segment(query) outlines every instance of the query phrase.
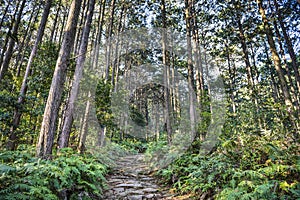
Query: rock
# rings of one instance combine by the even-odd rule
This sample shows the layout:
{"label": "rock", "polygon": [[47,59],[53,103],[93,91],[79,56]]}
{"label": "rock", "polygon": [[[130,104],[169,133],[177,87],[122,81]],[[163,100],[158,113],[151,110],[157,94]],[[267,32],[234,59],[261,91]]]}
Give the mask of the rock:
{"label": "rock", "polygon": [[128,183],[130,184],[123,183],[121,184],[116,185],[116,187],[132,188],[139,188],[144,187],[140,184],[136,183],[130,183],[132,184]]}
{"label": "rock", "polygon": [[113,188],[112,190],[117,193],[120,193],[125,191],[125,189],[121,187],[122,188],[120,188],[116,187],[118,188]]}
{"label": "rock", "polygon": [[177,198],[170,198],[171,194],[161,188],[157,183],[156,179],[150,175],[149,167],[144,162],[143,155],[132,155],[124,157],[117,161],[115,168],[111,174],[107,178],[107,183],[108,187],[104,192],[103,199],[108,200],[123,200],[130,199],[128,200],[161,199],[171,199],[175,200]]}
{"label": "rock", "polygon": [[143,199],[143,195],[134,195],[132,196],[128,196],[128,199],[133,200],[142,200]]}
{"label": "rock", "polygon": [[143,191],[145,193],[153,193],[159,191],[157,189],[151,188],[144,188]]}

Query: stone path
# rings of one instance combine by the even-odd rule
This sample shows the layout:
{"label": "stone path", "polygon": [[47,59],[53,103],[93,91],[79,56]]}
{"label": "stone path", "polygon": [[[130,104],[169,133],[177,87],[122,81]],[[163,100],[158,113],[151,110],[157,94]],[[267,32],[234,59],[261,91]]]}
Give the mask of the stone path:
{"label": "stone path", "polygon": [[112,172],[107,178],[108,184],[108,189],[104,193],[104,200],[133,200],[156,199],[171,200],[184,199],[175,197],[169,193],[167,189],[160,186],[157,181],[154,177],[150,175],[146,165],[143,161],[143,155],[140,154],[136,155],[132,155],[123,157],[116,161],[116,168]]}

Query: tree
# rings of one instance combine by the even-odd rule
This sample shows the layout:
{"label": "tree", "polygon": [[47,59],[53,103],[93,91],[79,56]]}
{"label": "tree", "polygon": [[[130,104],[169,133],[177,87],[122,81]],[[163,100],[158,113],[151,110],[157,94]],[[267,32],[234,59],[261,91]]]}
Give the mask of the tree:
{"label": "tree", "polygon": [[265,33],[267,37],[268,43],[269,44],[272,55],[272,57],[276,71],[278,75],[282,91],[283,92],[285,105],[286,105],[290,113],[294,111],[293,110],[290,93],[284,74],[281,64],[281,60],[278,53],[276,49],[275,43],[273,37],[273,33],[270,27],[269,22],[265,14],[265,9],[264,11],[262,0],[257,0],[257,4],[259,9],[259,12],[262,18],[263,25]]}
{"label": "tree", "polygon": [[9,66],[10,61],[13,53],[15,43],[17,42],[18,38],[17,38],[19,26],[20,23],[22,18],[23,9],[24,9],[26,4],[26,0],[23,0],[19,10],[19,12],[17,16],[17,19],[15,23],[11,34],[10,37],[7,50],[6,51],[5,56],[3,62],[1,66],[0,73],[0,80],[1,82]]}
{"label": "tree", "polygon": [[65,118],[64,118],[62,131],[59,138],[58,144],[59,148],[64,148],[68,146],[68,143],[71,130],[72,121],[74,109],[74,104],[76,100],[78,94],[80,79],[81,81],[85,61],[88,42],[91,26],[93,14],[94,10],[95,0],[89,0],[89,8],[86,18],[82,36],[81,43],[79,51],[79,55],[76,62],[76,67],[74,76],[72,84],[72,87],[69,99],[68,98],[67,108],[65,112]]}
{"label": "tree", "polygon": [[173,144],[172,143],[172,135],[171,118],[170,120],[171,115],[170,96],[170,64],[169,57],[167,49],[168,44],[167,41],[167,36],[166,29],[167,31],[166,17],[165,0],[162,0],[161,3],[162,24],[163,29],[162,36],[162,55],[163,59],[164,75],[164,116],[165,114],[167,136],[169,145]]}
{"label": "tree", "polygon": [[191,29],[192,23],[192,1],[188,0],[185,0],[185,15],[186,27],[187,47],[187,60],[188,74],[189,94],[189,110],[191,125],[191,127],[192,139],[195,135],[196,118],[195,111],[196,107],[195,105],[194,98],[193,94],[195,86],[194,76],[194,72],[192,56],[192,43],[191,39],[192,33],[192,27]]}
{"label": "tree", "polygon": [[9,140],[7,144],[7,148],[10,150],[14,150],[16,146],[16,142],[17,136],[15,131],[18,126],[20,122],[21,115],[20,108],[24,102],[27,88],[27,80],[31,72],[31,66],[34,58],[37,52],[38,46],[43,37],[44,32],[47,20],[49,15],[52,2],[52,0],[47,0],[46,4],[45,5],[43,15],[40,24],[36,39],[29,58],[28,61],[25,73],[20,91],[20,92],[17,104],[15,108],[12,126],[11,125]]}
{"label": "tree", "polygon": [[60,49],[59,56],[57,60],[47,101],[45,109],[42,123],[39,137],[37,147],[37,156],[47,158],[52,154],[52,149],[55,137],[56,120],[57,120],[59,105],[60,107],[62,93],[66,75],[66,71],[68,66],[71,52],[74,42],[79,13],[82,0],[73,0],[71,4],[64,35],[63,41]]}

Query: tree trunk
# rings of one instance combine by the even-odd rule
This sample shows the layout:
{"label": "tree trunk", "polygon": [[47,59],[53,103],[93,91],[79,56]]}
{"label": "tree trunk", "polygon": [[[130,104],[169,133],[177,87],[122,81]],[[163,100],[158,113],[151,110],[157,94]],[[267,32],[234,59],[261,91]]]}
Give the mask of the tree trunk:
{"label": "tree trunk", "polygon": [[289,110],[289,112],[291,112],[292,104],[290,94],[284,74],[281,64],[280,59],[278,53],[276,49],[275,43],[273,38],[273,34],[269,24],[269,22],[265,14],[265,11],[262,4],[262,0],[257,0],[257,2],[259,9],[260,14],[262,18],[265,34],[266,34],[272,55],[272,57],[276,71],[278,75],[281,87],[283,92],[285,104]]}
{"label": "tree trunk", "polygon": [[34,46],[33,46],[27,65],[26,70],[21,87],[19,96],[17,104],[15,108],[13,122],[10,132],[9,140],[7,144],[7,149],[12,150],[14,150],[16,146],[16,141],[17,137],[15,129],[19,126],[21,116],[21,112],[20,109],[25,100],[25,97],[27,89],[27,80],[30,74],[31,70],[31,66],[34,58],[37,52],[38,46],[43,37],[44,32],[47,20],[49,15],[52,2],[52,0],[47,0],[44,10],[35,42]]}
{"label": "tree trunk", "polygon": [[119,56],[120,42],[120,38],[119,33],[121,32],[122,28],[122,23],[123,15],[125,11],[125,5],[122,5],[120,16],[119,15],[118,28],[116,38],[117,41],[115,45],[115,53],[113,62],[113,66],[111,82],[112,87],[111,88],[112,91],[116,91],[115,84],[117,77],[115,76],[118,71],[119,65],[118,67],[119,61]]}
{"label": "tree trunk", "polygon": [[79,22],[77,31],[75,35],[75,40],[74,47],[73,51],[75,55],[77,55],[79,54],[79,50],[81,43],[82,36],[83,34],[83,27],[84,21],[86,18],[86,13],[88,9],[87,0],[83,0],[81,8],[81,14],[79,16]]}
{"label": "tree trunk", "polygon": [[0,23],[0,28],[2,28],[2,25],[5,17],[7,14],[9,6],[10,8],[11,1],[8,1],[7,5],[6,6],[2,15],[2,17]]}
{"label": "tree trunk", "polygon": [[55,18],[53,24],[53,25],[50,36],[50,41],[53,42],[55,41],[54,33],[55,33],[58,20],[59,14],[60,16],[61,4],[61,0],[59,0],[58,5],[57,12],[56,10]]}
{"label": "tree trunk", "polygon": [[70,9],[66,26],[62,45],[60,49],[59,56],[57,60],[55,69],[47,101],[42,124],[41,127],[38,144],[37,145],[37,156],[46,158],[52,154],[52,150],[55,134],[57,116],[58,116],[59,107],[61,103],[61,98],[64,84],[66,76],[67,67],[69,63],[70,54],[73,46],[74,45],[74,41],[80,8],[82,0],[73,0]]}
{"label": "tree trunk", "polygon": [[192,18],[191,9],[191,1],[187,0],[185,0],[185,9],[186,27],[187,47],[187,55],[188,75],[189,95],[189,110],[191,125],[191,138],[192,140],[195,136],[196,117],[195,114],[195,106],[194,97],[193,95],[195,86],[194,85],[194,73],[192,57],[192,53],[191,34],[191,16]]}
{"label": "tree trunk", "polygon": [[10,61],[13,54],[14,46],[17,39],[18,32],[20,21],[21,23],[22,14],[25,7],[26,0],[23,0],[23,1],[20,8],[15,25],[14,26],[11,34],[12,36],[9,40],[8,47],[6,51],[5,56],[3,62],[1,66],[0,73],[0,83],[4,77],[5,74],[9,66]]}
{"label": "tree trunk", "polygon": [[88,125],[90,109],[90,101],[91,93],[89,90],[88,95],[88,99],[87,101],[85,113],[83,119],[82,125],[82,129],[80,135],[79,143],[78,148],[78,152],[82,154],[82,152],[83,154],[86,148],[85,144],[88,130]]}
{"label": "tree trunk", "polygon": [[294,70],[297,86],[298,93],[300,90],[300,82],[299,67],[299,63],[297,62],[297,58],[294,50],[293,47],[292,43],[288,34],[286,30],[286,28],[283,21],[283,18],[279,9],[279,7],[277,1],[278,0],[274,0],[274,2],[279,23],[285,40],[287,46],[288,52],[292,61],[292,66]]}
{"label": "tree trunk", "polygon": [[99,56],[99,51],[101,42],[102,34],[103,25],[104,19],[105,8],[106,0],[102,0],[101,6],[101,10],[99,15],[98,30],[95,42],[95,46],[93,65],[94,70],[98,64]]}
{"label": "tree trunk", "polygon": [[[1,43],[1,47],[2,47],[0,50],[1,50],[0,53],[1,51],[0,60],[0,65],[2,65],[3,59],[5,54],[6,48],[7,50],[7,46],[10,36],[9,38],[9,34],[6,34],[5,41],[4,39],[4,43],[3,47]],[[18,1],[16,5],[16,8],[11,20],[11,22],[8,27],[7,33],[11,33],[11,29],[12,30],[16,15],[17,15],[19,4],[20,6],[20,1]],[[5,15],[4,14],[2,20],[4,20]],[[2,24],[1,26],[0,28],[2,28]]]}
{"label": "tree trunk", "polygon": [[58,141],[59,148],[64,148],[68,146],[69,137],[70,137],[71,128],[74,109],[74,105],[77,98],[79,88],[79,84],[82,77],[86,55],[87,50],[88,42],[91,26],[94,9],[95,0],[89,0],[89,9],[85,23],[83,31],[79,53],[79,55],[76,62],[76,67],[74,76],[72,84],[72,87],[70,95],[67,106],[65,117],[63,124],[62,133],[60,134],[59,143]]}
{"label": "tree trunk", "polygon": [[171,121],[170,116],[171,118],[170,111],[170,96],[169,91],[170,81],[170,66],[169,59],[167,53],[167,35],[166,30],[167,32],[166,25],[166,15],[165,4],[165,0],[162,0],[161,3],[162,21],[163,25],[162,40],[162,47],[164,74],[164,106],[165,110],[164,111],[167,135],[168,144],[171,145],[172,143],[172,132]]}
{"label": "tree trunk", "polygon": [[33,20],[32,21],[33,13],[31,16],[29,20],[29,23],[23,38],[21,43],[19,47],[19,51],[17,56],[16,59],[15,64],[16,72],[16,76],[20,76],[21,70],[25,55],[26,50],[32,38],[33,31],[37,29],[35,27],[39,17],[40,8],[38,8],[38,12],[36,12],[36,13]]}
{"label": "tree trunk", "polygon": [[111,3],[110,13],[109,17],[110,21],[108,26],[107,33],[108,44],[106,44],[106,64],[105,75],[104,75],[106,82],[109,78],[109,74],[111,62],[110,63],[111,47],[111,39],[113,26],[114,20],[115,4],[115,0],[112,0]]}
{"label": "tree trunk", "polygon": [[247,47],[246,41],[243,28],[240,17],[238,17],[237,20],[239,32],[240,41],[242,46],[243,54],[244,61],[246,66],[247,76],[248,84],[250,92],[252,89],[253,91],[253,86],[254,84],[250,61],[249,58],[249,53]]}

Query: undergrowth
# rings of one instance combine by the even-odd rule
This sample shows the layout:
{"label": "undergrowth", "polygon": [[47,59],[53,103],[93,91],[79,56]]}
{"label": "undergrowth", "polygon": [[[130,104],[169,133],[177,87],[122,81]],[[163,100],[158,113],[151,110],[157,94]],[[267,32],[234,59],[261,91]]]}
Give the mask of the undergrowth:
{"label": "undergrowth", "polygon": [[95,157],[89,154],[81,155],[77,154],[70,147],[62,150],[50,160],[45,160],[37,158],[33,156],[33,151],[26,149],[15,151],[4,151],[0,152],[0,193],[1,199],[5,199],[9,200],[14,199],[43,199],[47,200],[54,199],[90,199],[101,198],[102,190],[105,186],[105,180],[104,176],[107,172],[106,166]]}
{"label": "undergrowth", "polygon": [[[195,194],[195,199],[206,199],[210,198],[226,200],[251,199],[267,200],[272,199],[300,199],[300,156],[294,153],[296,148],[283,149],[276,145],[276,140],[272,143],[265,143],[261,140],[260,144],[251,143],[251,147],[246,145],[243,147],[232,146],[224,142],[217,149],[217,150],[209,155],[201,155],[192,148],[166,168],[159,170],[157,173],[165,183],[173,186],[178,193],[184,194],[191,193]],[[157,151],[164,147],[158,142],[158,146],[148,149],[147,155],[150,155],[153,150]]]}

